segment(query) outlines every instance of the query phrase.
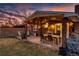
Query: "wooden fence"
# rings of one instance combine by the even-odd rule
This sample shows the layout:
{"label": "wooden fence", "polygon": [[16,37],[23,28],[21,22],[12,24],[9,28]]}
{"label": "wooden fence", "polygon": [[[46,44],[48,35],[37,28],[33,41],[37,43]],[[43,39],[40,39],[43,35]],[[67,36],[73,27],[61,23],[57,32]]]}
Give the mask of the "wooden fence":
{"label": "wooden fence", "polygon": [[19,32],[24,33],[24,28],[0,28],[0,37],[17,37],[18,35],[18,31],[21,31]]}

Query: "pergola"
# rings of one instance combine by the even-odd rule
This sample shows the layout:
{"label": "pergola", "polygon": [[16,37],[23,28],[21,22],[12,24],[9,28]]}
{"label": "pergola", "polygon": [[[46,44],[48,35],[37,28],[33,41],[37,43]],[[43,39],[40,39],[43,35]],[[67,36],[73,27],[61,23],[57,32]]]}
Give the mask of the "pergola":
{"label": "pergola", "polygon": [[[41,30],[40,30],[41,36],[43,34],[44,30],[43,30],[44,27],[46,27],[49,33],[49,27],[50,27],[50,25],[52,25],[52,24],[61,23],[62,24],[61,27],[63,28],[61,29],[61,41],[62,43],[61,42],[62,46],[64,46],[65,47],[66,45],[64,43],[65,42],[67,37],[69,37],[69,34],[71,34],[69,32],[73,32],[73,29],[69,29],[69,26],[68,25],[73,25],[73,22],[75,24],[77,23],[78,24],[79,23],[79,20],[78,20],[78,15],[72,12],[55,12],[55,11],[37,11],[31,15],[30,17],[27,18],[27,20],[25,22],[26,23],[26,26],[27,24],[30,24],[30,25],[37,25],[37,29],[39,25]],[[42,39],[42,36],[40,37]],[[45,25],[45,26],[42,26]],[[67,25],[67,24],[69,24]],[[26,27],[27,27],[27,26]],[[53,27],[53,26],[52,26]],[[67,35],[68,34],[68,35]]]}

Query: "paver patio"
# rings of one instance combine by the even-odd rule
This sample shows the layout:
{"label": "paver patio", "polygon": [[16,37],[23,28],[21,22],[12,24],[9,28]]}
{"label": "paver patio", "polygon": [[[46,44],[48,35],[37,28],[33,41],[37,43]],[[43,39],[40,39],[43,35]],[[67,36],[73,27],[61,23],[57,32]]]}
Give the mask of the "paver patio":
{"label": "paver patio", "polygon": [[44,47],[50,48],[54,50],[58,50],[60,48],[56,46],[58,45],[54,45],[43,43],[41,43],[40,38],[41,37],[31,36],[26,39],[28,40],[24,39],[24,41],[32,42],[30,43],[38,44]]}

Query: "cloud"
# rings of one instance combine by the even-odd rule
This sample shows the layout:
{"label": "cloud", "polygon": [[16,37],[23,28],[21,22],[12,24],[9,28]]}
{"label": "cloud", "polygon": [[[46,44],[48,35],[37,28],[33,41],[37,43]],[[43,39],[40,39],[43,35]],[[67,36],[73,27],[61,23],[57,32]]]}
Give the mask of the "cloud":
{"label": "cloud", "polygon": [[68,12],[74,12],[75,8],[75,5],[77,4],[64,4],[60,6],[56,6],[46,9],[49,11],[60,11],[65,12],[63,11]]}

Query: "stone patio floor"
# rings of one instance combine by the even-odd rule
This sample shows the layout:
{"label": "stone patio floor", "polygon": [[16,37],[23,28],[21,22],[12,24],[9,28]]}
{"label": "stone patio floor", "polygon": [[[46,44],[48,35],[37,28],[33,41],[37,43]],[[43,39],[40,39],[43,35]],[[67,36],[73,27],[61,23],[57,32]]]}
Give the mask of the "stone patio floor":
{"label": "stone patio floor", "polygon": [[43,43],[41,43],[40,38],[41,37],[31,36],[26,39],[23,40],[26,41],[30,42],[34,44],[38,44],[43,47],[50,48],[54,50],[59,50],[59,49],[58,45],[54,45]]}

